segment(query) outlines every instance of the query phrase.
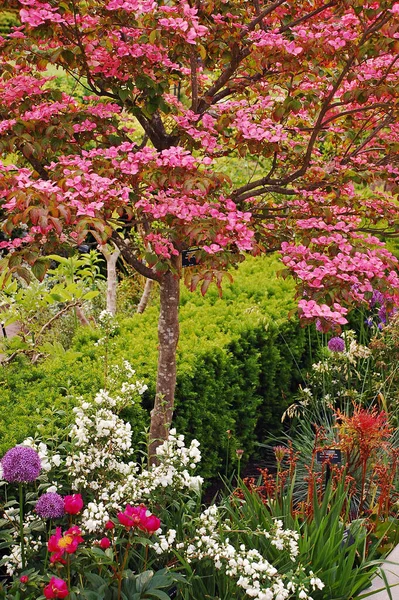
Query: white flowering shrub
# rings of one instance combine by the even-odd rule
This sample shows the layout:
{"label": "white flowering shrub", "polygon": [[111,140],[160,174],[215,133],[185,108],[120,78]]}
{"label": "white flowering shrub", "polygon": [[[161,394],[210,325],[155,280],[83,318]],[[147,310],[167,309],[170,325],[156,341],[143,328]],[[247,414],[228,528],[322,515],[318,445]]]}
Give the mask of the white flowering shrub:
{"label": "white flowering shrub", "polygon": [[[270,530],[243,529],[238,532],[232,530],[230,521],[222,516],[224,511],[216,505],[212,505],[199,515],[194,524],[196,534],[193,538],[178,542],[176,530],[171,529],[164,534],[159,535],[153,549],[160,555],[175,549],[189,563],[201,561],[211,561],[215,568],[233,580],[237,586],[245,592],[246,596],[260,600],[284,600],[288,598],[310,599],[312,590],[323,590],[324,584],[311,570],[307,571],[297,561],[299,552],[298,545],[299,533],[283,528],[282,520],[275,520]],[[272,546],[286,555],[293,564],[292,569],[281,572],[264,556],[256,549],[241,543],[237,533],[260,537],[265,541],[265,548]],[[238,537],[238,542],[234,543],[232,539]]]}

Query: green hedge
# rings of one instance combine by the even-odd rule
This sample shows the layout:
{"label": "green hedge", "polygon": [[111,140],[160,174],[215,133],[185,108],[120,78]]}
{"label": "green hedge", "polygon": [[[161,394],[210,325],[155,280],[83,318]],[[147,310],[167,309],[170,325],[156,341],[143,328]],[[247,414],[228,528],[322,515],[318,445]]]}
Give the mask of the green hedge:
{"label": "green hedge", "polygon": [[[291,401],[301,377],[300,369],[305,366],[308,354],[305,332],[295,319],[287,320],[287,313],[293,306],[293,282],[275,278],[275,271],[280,267],[276,259],[264,257],[245,261],[234,274],[234,283],[225,287],[223,298],[219,298],[216,290],[210,289],[206,297],[183,290],[180,314],[181,332],[179,344],[175,423],[178,431],[185,433],[188,439],[195,437],[200,441],[204,456],[203,474],[208,477],[223,471],[228,451],[230,464],[235,456],[235,449],[243,448],[247,456],[253,452],[255,441],[264,439],[270,431],[276,432],[280,427],[281,414]],[[3,393],[0,402],[0,410],[5,416],[0,426],[0,449],[5,449],[31,432],[36,424],[51,413],[52,405],[68,414],[56,414],[56,424],[62,425],[71,418],[71,395],[90,397],[103,385],[103,366],[100,358],[101,350],[93,344],[100,337],[97,330],[83,329],[76,336],[71,350],[62,357],[31,366],[22,360],[3,369]],[[125,358],[132,362],[139,378],[144,378],[149,387],[143,399],[143,407],[133,407],[128,415],[137,438],[148,418],[155,390],[158,307],[156,301],[144,314],[121,317],[119,330],[113,339],[112,362],[119,363]],[[6,412],[7,406],[14,406],[12,411]],[[228,442],[228,429],[232,436]]]}
{"label": "green hedge", "polygon": [[9,33],[12,27],[21,25],[20,24],[17,13],[9,10],[0,9],[0,35],[5,35]]}

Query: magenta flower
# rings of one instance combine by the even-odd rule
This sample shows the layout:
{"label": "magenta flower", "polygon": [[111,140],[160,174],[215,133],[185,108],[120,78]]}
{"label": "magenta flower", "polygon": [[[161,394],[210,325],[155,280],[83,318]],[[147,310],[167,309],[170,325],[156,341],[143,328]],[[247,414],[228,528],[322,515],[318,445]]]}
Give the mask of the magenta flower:
{"label": "magenta flower", "polygon": [[1,464],[3,472],[3,477],[7,482],[23,483],[34,482],[38,477],[41,470],[41,462],[38,454],[34,449],[27,446],[16,446],[8,450],[2,459]]}
{"label": "magenta flower", "polygon": [[109,539],[110,538],[104,537],[100,540],[99,544],[100,548],[104,550],[108,549],[110,547],[111,543]]}
{"label": "magenta flower", "polygon": [[84,505],[82,497],[80,494],[69,495],[65,496],[64,501],[64,508],[65,512],[71,515],[78,514],[82,509]]}
{"label": "magenta flower", "polygon": [[63,580],[52,576],[48,585],[44,587],[43,594],[46,599],[50,600],[58,598],[62,599],[69,595],[69,591],[66,582]]}
{"label": "magenta flower", "polygon": [[149,512],[144,505],[134,507],[128,504],[124,512],[120,512],[117,516],[120,523],[128,529],[135,527],[148,533],[154,533],[160,526],[160,522],[159,518]]}

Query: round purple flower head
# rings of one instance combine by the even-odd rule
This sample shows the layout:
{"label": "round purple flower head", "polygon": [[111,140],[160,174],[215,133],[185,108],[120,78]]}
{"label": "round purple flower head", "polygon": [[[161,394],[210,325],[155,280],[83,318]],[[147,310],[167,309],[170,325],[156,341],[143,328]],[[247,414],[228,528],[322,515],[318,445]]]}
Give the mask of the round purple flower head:
{"label": "round purple flower head", "polygon": [[37,502],[35,508],[36,513],[42,518],[45,519],[51,518],[54,519],[62,517],[64,514],[64,501],[62,497],[57,493],[53,492],[47,492],[40,497]]}
{"label": "round purple flower head", "polygon": [[26,483],[35,481],[39,476],[41,469],[41,462],[38,454],[34,449],[27,446],[16,446],[8,450],[2,459],[1,464],[3,472],[3,477],[7,482]]}
{"label": "round purple flower head", "polygon": [[329,350],[333,352],[343,352],[345,349],[345,341],[340,337],[334,337],[329,340],[328,345]]}

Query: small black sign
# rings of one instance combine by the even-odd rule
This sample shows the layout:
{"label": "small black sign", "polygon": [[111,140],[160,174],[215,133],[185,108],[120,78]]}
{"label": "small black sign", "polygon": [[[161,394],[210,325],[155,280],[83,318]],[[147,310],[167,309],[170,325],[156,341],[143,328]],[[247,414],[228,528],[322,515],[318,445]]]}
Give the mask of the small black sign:
{"label": "small black sign", "polygon": [[200,248],[198,247],[193,247],[186,250],[182,251],[182,267],[186,267],[195,266],[198,264],[198,261],[196,257],[195,258],[195,254]]}
{"label": "small black sign", "polygon": [[316,452],[316,459],[317,463],[329,462],[331,464],[341,464],[342,460],[342,454],[340,449],[324,449]]}

